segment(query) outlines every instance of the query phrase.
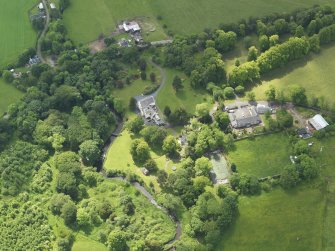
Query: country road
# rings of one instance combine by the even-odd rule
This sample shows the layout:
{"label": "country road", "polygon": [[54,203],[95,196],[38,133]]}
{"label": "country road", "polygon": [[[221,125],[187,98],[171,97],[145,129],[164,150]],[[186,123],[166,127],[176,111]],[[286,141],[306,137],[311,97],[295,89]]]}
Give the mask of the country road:
{"label": "country road", "polygon": [[46,14],[46,20],[44,28],[40,34],[37,43],[37,55],[43,63],[47,63],[47,60],[44,59],[42,54],[41,47],[42,42],[48,29],[50,21],[50,15],[46,0],[42,0]]}

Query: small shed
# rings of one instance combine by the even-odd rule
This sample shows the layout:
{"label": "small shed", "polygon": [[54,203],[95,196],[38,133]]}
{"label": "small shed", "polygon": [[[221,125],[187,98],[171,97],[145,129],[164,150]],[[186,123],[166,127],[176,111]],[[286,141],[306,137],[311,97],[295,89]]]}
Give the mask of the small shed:
{"label": "small shed", "polygon": [[141,168],[142,173],[146,176],[150,175],[149,174],[149,172],[146,168],[142,167],[144,168]]}
{"label": "small shed", "polygon": [[50,3],[50,8],[52,9],[56,9],[56,5],[54,3]]}
{"label": "small shed", "polygon": [[328,126],[329,125],[326,120],[321,116],[323,115],[318,114],[316,115],[308,121],[315,130],[317,130],[317,131],[322,129]]}

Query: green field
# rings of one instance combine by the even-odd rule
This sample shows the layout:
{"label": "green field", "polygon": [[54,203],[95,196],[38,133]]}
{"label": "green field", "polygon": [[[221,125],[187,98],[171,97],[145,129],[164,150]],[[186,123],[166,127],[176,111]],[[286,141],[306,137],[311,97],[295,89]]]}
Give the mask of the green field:
{"label": "green field", "polygon": [[[166,106],[169,106],[173,111],[177,108],[182,107],[186,109],[190,113],[194,113],[197,104],[207,102],[211,100],[211,98],[206,91],[201,91],[196,90],[191,87],[190,82],[186,75],[178,71],[169,69],[165,69],[167,76],[166,84],[160,91],[157,97],[156,101],[159,108],[163,111]],[[176,93],[172,86],[173,79],[176,75],[180,76],[183,81],[184,88]]]}
{"label": "green field", "polygon": [[[156,33],[162,33],[162,29],[158,26],[168,25],[166,29],[178,34],[186,34],[199,33],[205,28],[215,28],[221,23],[229,23],[238,21],[243,18],[247,18],[251,16],[261,16],[276,12],[287,12],[297,8],[313,6],[315,4],[325,4],[334,3],[330,0],[296,0],[292,1],[276,0],[256,0],[252,1],[244,0],[240,1],[220,0],[159,0],[72,0],[69,9],[65,11],[64,19],[69,31],[70,37],[76,42],[81,42],[85,43],[97,39],[100,33],[108,34],[114,30],[116,22],[125,19],[131,19],[139,17],[145,17],[150,19],[150,22],[157,28]],[[157,21],[157,16],[161,16],[163,20]]]}
{"label": "green field", "polygon": [[335,52],[335,45],[321,49],[320,54],[309,56],[308,60],[304,59],[296,62],[290,63],[290,65],[275,71],[268,75],[261,85],[258,86],[253,89],[257,99],[265,99],[265,92],[271,84],[280,90],[282,90],[287,93],[288,87],[295,85],[299,85],[304,87],[309,97],[313,96],[318,97],[323,96],[330,104],[334,104],[335,88],[334,80],[335,78],[335,62],[334,58]]}
{"label": "green field", "polygon": [[260,177],[264,177],[278,174],[283,168],[291,163],[289,158],[290,154],[290,149],[289,139],[287,135],[283,133],[269,135],[257,137],[252,139],[248,139],[236,142],[236,149],[228,154],[228,158],[231,163],[235,163],[237,165],[237,169],[239,173],[243,173]]}
{"label": "green field", "polygon": [[236,222],[223,237],[218,249],[216,250],[222,250],[247,251],[265,251],[269,250],[276,251],[288,250],[301,251],[312,251],[321,250],[322,233],[323,225],[323,215],[325,203],[323,191],[311,187],[303,186],[288,193],[280,189],[275,190],[255,197],[241,197],[239,201],[239,208],[240,214]]}
{"label": "green field", "polygon": [[312,139],[315,143],[312,150],[321,169],[321,174],[319,179],[300,186],[290,191],[285,191],[279,188],[259,196],[251,197],[241,197],[239,205],[240,214],[235,224],[223,236],[217,250],[249,251],[285,250],[304,251],[335,250],[335,240],[334,235],[335,227],[334,223],[335,219],[335,176],[334,172],[335,160],[335,136],[319,141]]}
{"label": "green field", "polygon": [[0,66],[10,63],[15,62],[18,56],[26,49],[30,47],[34,47],[34,43],[36,39],[36,34],[33,29],[30,23],[28,14],[28,10],[32,8],[36,4],[37,0],[18,0],[10,1],[0,1],[0,32],[1,36],[0,43]]}
{"label": "green field", "polygon": [[23,93],[21,92],[13,86],[4,82],[2,78],[0,78],[0,116],[5,112],[6,112],[9,105],[15,102],[20,99],[23,95]]}

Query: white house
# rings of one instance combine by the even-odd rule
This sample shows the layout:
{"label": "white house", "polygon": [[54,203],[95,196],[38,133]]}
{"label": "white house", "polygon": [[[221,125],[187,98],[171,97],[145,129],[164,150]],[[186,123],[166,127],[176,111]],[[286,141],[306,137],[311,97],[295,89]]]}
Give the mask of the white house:
{"label": "white house", "polygon": [[320,130],[328,126],[329,125],[326,120],[321,116],[323,115],[318,114],[316,115],[308,121],[312,126],[314,129],[319,130]]}
{"label": "white house", "polygon": [[127,32],[136,32],[141,30],[141,29],[138,23],[134,21],[130,21],[132,22],[123,22],[123,29]]}

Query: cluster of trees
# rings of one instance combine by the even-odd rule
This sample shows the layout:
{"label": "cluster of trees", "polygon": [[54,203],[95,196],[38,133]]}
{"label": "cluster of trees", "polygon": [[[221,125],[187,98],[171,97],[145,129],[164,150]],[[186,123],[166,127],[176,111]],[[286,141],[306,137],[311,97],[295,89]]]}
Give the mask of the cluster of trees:
{"label": "cluster of trees", "polygon": [[319,168],[315,160],[311,155],[310,149],[307,142],[302,140],[299,140],[294,143],[293,148],[293,154],[295,157],[295,163],[289,166],[285,167],[281,175],[280,180],[280,184],[285,188],[291,188],[295,186],[300,182],[304,180],[310,180],[318,176],[319,172]]}
{"label": "cluster of trees", "polygon": [[53,247],[53,239],[54,237],[52,228],[49,224],[46,212],[44,212],[40,203],[29,201],[29,195],[26,193],[20,195],[20,197],[14,200],[1,200],[0,205],[0,229],[1,249],[8,250],[19,249],[24,250],[28,247],[33,247],[37,250],[51,250]]}

